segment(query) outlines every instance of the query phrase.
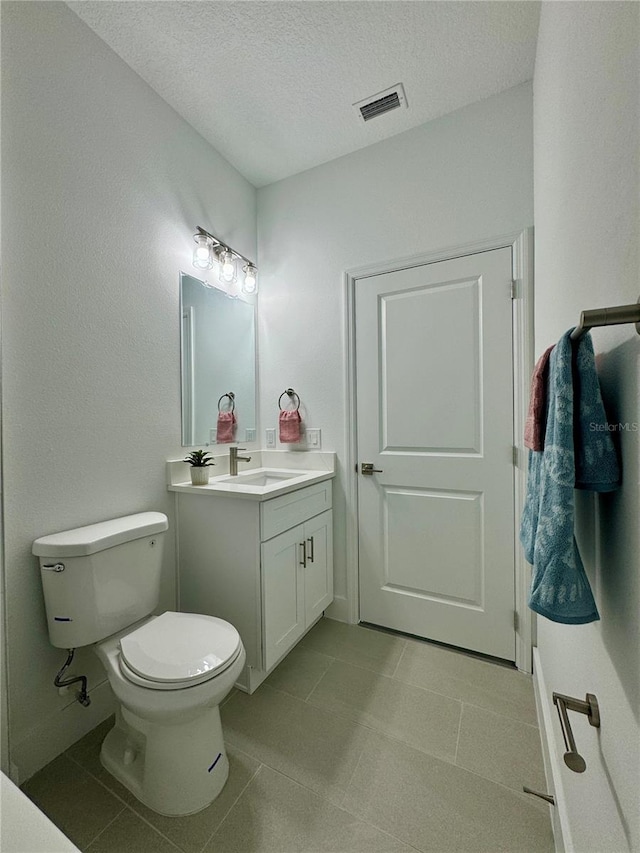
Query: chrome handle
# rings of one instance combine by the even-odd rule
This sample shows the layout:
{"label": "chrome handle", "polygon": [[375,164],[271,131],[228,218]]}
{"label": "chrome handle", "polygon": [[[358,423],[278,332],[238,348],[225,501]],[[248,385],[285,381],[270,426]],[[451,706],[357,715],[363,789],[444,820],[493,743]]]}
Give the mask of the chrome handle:
{"label": "chrome handle", "polygon": [[590,725],[600,728],[600,718],[597,697],[593,694],[586,694],[585,701],[553,692],[553,702],[558,711],[563,738],[567,750],[564,755],[564,762],[573,772],[583,773],[587,767],[584,759],[578,752],[568,716],[568,709],[587,715]]}
{"label": "chrome handle", "polygon": [[303,556],[302,560],[299,564],[306,568],[307,563],[306,542],[305,540],[299,544],[302,548],[302,552]]}
{"label": "chrome handle", "polygon": [[310,552],[308,556],[308,561],[313,563],[314,561],[314,538],[313,536],[307,539],[307,540],[310,544]]}
{"label": "chrome handle", "polygon": [[371,475],[374,473],[383,473],[382,469],[374,469],[373,463],[363,462],[361,465],[361,473],[364,475]]}
{"label": "chrome handle", "polygon": [[65,570],[65,565],[62,563],[57,563],[53,564],[47,564],[41,566],[42,570],[48,571],[52,571],[57,573]]}

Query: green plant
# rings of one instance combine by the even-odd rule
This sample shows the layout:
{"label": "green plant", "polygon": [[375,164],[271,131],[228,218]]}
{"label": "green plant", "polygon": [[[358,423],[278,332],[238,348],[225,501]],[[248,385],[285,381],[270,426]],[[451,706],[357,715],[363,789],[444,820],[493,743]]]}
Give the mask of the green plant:
{"label": "green plant", "polygon": [[183,461],[188,463],[194,467],[206,467],[215,465],[215,462],[209,454],[202,450],[196,450],[188,454]]}

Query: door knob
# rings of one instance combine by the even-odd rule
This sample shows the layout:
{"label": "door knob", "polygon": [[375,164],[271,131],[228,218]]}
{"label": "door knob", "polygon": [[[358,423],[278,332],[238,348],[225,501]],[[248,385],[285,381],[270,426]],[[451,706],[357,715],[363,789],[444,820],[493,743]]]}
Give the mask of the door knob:
{"label": "door knob", "polygon": [[371,475],[374,473],[382,473],[382,469],[376,469],[373,467],[373,463],[363,462],[361,465],[361,473],[364,475]]}

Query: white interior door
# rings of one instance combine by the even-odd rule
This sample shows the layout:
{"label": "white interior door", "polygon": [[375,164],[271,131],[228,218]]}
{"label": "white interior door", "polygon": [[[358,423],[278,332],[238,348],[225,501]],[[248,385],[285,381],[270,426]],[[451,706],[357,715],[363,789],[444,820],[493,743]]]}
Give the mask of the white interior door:
{"label": "white interior door", "polygon": [[511,248],[505,248],[358,279],[355,293],[358,462],[372,463],[379,473],[358,476],[360,605],[360,620],[506,659],[515,659],[514,600],[514,524]]}

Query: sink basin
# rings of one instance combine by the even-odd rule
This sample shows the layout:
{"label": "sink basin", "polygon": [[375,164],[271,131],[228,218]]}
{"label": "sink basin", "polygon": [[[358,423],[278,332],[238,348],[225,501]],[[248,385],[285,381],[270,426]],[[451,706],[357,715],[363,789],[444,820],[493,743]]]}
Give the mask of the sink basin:
{"label": "sink basin", "polygon": [[264,469],[257,471],[249,471],[233,476],[220,477],[217,481],[229,486],[237,485],[242,486],[255,486],[264,487],[282,483],[284,481],[298,477],[305,472],[297,471],[284,471],[278,470]]}

